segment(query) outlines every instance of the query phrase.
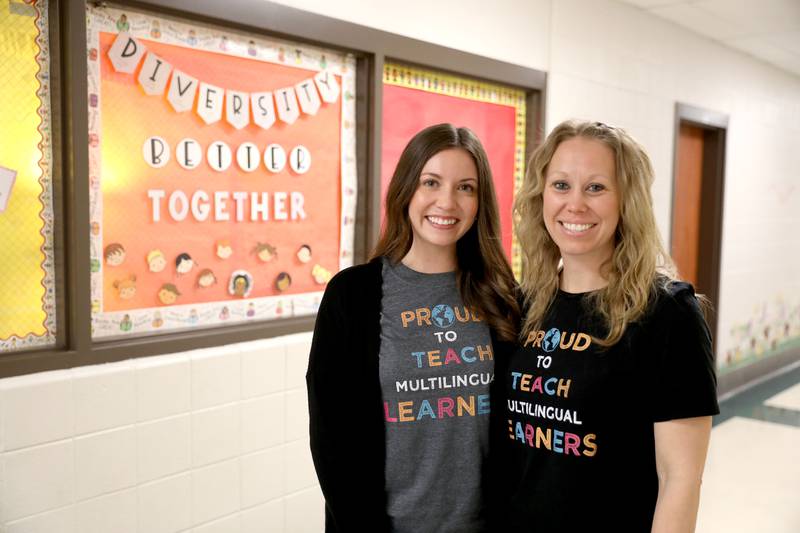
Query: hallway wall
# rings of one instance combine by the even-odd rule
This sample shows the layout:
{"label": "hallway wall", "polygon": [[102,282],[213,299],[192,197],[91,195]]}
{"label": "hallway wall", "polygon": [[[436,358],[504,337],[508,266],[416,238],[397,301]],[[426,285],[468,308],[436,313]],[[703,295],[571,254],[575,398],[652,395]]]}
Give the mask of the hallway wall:
{"label": "hallway wall", "polygon": [[[308,453],[306,398],[303,377],[311,334],[302,334],[231,346],[0,380],[0,530],[4,533],[59,533],[192,531],[197,532],[320,532],[322,527],[322,501]],[[658,176],[654,192],[659,226],[667,238],[671,198],[674,106],[677,101],[729,114],[718,340],[722,363],[741,364],[781,347],[800,343],[800,239],[792,230],[800,221],[800,79],[626,5],[607,0],[498,0],[489,4],[472,0],[452,3],[409,0],[399,4],[356,1],[280,0],[292,6],[549,72],[545,129],[573,116],[600,120],[629,129],[650,150]]]}

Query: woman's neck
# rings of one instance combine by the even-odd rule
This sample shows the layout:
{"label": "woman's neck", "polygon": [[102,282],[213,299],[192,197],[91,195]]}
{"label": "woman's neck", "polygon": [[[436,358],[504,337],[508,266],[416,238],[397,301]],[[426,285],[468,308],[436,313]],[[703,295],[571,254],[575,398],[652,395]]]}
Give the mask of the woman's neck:
{"label": "woman's neck", "polygon": [[451,250],[444,250],[439,247],[432,249],[425,249],[421,246],[412,244],[411,248],[401,261],[407,267],[417,272],[431,274],[436,273],[451,272],[456,270],[457,266],[456,250],[454,245]]}
{"label": "woman's neck", "polygon": [[608,285],[608,280],[601,275],[600,264],[590,263],[569,258],[563,258],[563,268],[560,275],[559,288],[564,291],[570,293],[581,293],[594,291],[602,288]]}

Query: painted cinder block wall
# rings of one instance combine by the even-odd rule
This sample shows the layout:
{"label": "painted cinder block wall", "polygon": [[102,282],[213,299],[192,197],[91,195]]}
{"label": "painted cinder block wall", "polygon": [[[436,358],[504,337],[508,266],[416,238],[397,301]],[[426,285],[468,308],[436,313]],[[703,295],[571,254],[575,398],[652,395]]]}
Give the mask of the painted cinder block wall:
{"label": "painted cinder block wall", "polygon": [[[322,501],[308,451],[306,398],[303,378],[310,341],[308,333],[229,346],[0,380],[0,533],[322,532]],[[800,304],[800,240],[789,230],[800,222],[800,189],[796,188],[800,149],[800,79],[626,5],[607,0],[518,0],[439,2],[408,0],[401,5],[360,1],[280,0],[287,5],[545,71],[549,74],[546,108],[547,131],[564,118],[575,116],[605,121],[629,129],[651,152],[657,174],[655,197],[659,225],[666,239],[670,212],[674,103],[678,101],[729,114],[718,342],[723,355],[743,344],[755,344],[747,335],[783,318],[800,329],[800,318],[789,313]],[[757,338],[756,350],[767,351],[772,340]]]}

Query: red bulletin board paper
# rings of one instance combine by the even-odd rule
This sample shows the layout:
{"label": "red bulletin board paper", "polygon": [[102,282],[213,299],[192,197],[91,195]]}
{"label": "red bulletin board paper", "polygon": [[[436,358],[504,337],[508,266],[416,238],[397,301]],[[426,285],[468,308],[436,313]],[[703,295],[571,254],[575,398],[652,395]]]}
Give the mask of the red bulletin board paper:
{"label": "red bulletin board paper", "polygon": [[[128,74],[115,72],[106,54],[117,35],[101,32],[99,56],[101,62],[102,238],[104,247],[114,242],[124,245],[126,258],[120,266],[103,265],[103,311],[117,311],[161,306],[156,294],[165,282],[176,285],[181,294],[176,304],[229,301],[228,284],[231,272],[241,269],[251,272],[254,282],[249,298],[276,295],[275,280],[280,271],[290,273],[292,286],[281,294],[295,294],[322,290],[310,274],[315,263],[335,273],[338,269],[340,218],[340,144],[341,98],[335,104],[323,104],[315,116],[302,114],[293,125],[278,122],[265,131],[253,123],[238,131],[223,119],[207,126],[193,110],[177,114],[164,96],[146,96],[137,82],[138,72]],[[252,92],[273,90],[293,85],[314,75],[313,71],[141,39],[146,48],[180,70],[203,81],[227,89]],[[265,191],[270,193],[270,221],[234,221],[234,201],[227,201],[231,222],[213,221],[213,214],[204,222],[195,221],[190,215],[180,223],[172,220],[166,211],[169,192],[180,189],[189,196],[200,188],[213,197],[213,191]],[[235,162],[236,147],[249,140],[263,150],[270,143],[279,143],[287,153],[298,144],[310,149],[312,164],[307,174],[295,175],[287,168],[273,175],[262,165],[252,173],[243,172]],[[306,220],[272,221],[272,195],[273,191],[298,191],[304,195]],[[168,165],[158,169],[148,166],[142,155],[142,145],[151,135],[165,138],[172,152]],[[175,146],[185,137],[196,139],[203,149],[203,164],[192,170],[185,170],[176,163]],[[229,144],[235,160],[225,172],[212,171],[204,158],[207,146],[218,139]],[[132,275],[137,278],[135,298],[121,301],[113,284]],[[145,256],[155,248],[166,255],[169,265],[160,273],[149,272]],[[161,222],[153,222],[148,189],[165,189],[168,195],[161,203]],[[268,263],[261,263],[252,250],[259,241],[277,247],[278,258]],[[176,274],[175,257],[187,252],[198,264],[189,274]],[[196,286],[197,274],[203,269],[212,268],[218,283],[202,290]],[[228,239],[234,255],[225,261],[215,255],[215,242]],[[300,263],[295,254],[301,244],[310,244],[313,256],[309,263]],[[102,250],[96,252],[102,261]]]}
{"label": "red bulletin board paper", "polygon": [[383,84],[383,115],[381,173],[381,207],[383,211],[386,190],[402,151],[413,136],[425,127],[447,121],[458,127],[467,127],[477,135],[487,153],[491,168],[498,201],[502,232],[502,244],[510,260],[511,256],[512,232],[512,206],[514,190],[514,165],[516,110],[511,106],[489,103],[392,85]]}

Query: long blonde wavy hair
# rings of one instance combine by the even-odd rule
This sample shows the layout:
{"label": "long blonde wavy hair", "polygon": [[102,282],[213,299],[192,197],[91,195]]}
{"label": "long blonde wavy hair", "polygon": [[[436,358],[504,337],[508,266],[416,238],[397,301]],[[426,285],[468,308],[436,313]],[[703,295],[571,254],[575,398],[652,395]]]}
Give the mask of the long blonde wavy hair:
{"label": "long blonde wavy hair", "polygon": [[600,123],[570,120],[559,124],[532,154],[525,181],[515,200],[514,207],[518,240],[521,246],[523,264],[521,286],[528,309],[521,332],[523,341],[530,332],[538,330],[558,291],[560,251],[546,229],[543,217],[543,196],[548,166],[558,146],[564,141],[577,137],[600,141],[614,152],[617,188],[619,192],[620,217],[615,236],[615,246],[611,258],[601,266],[601,274],[608,282],[607,286],[588,295],[587,308],[593,309],[606,327],[607,335],[594,341],[607,348],[620,340],[629,324],[643,317],[656,290],[675,279],[674,265],[662,243],[656,223],[650,189],[655,177],[650,159],[641,145],[622,129]]}

